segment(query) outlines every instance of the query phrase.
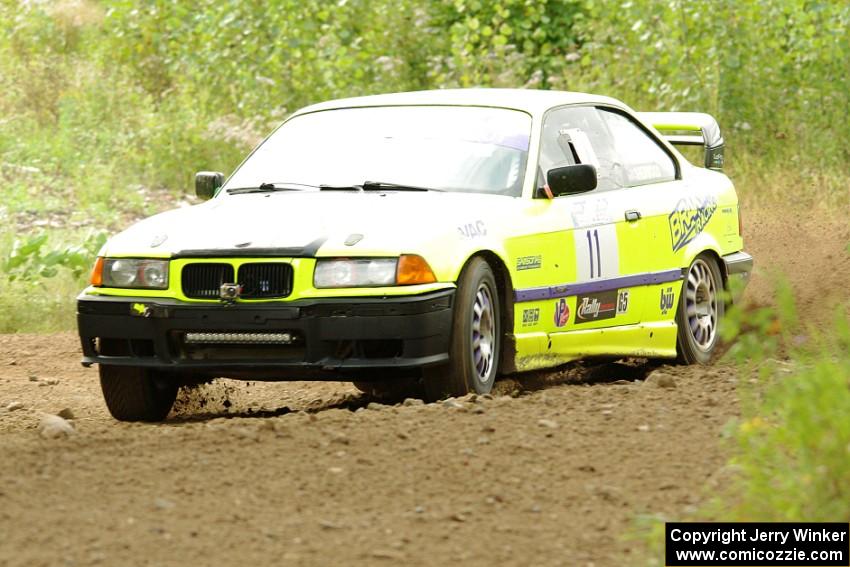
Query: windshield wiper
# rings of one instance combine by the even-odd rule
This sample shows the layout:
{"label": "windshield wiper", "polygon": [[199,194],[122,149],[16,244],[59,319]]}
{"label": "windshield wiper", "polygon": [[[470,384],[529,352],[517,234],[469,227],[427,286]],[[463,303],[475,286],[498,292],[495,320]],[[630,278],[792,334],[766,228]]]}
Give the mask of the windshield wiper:
{"label": "windshield wiper", "polygon": [[229,194],[261,193],[283,191],[294,191],[303,190],[298,187],[318,188],[318,186],[308,184],[289,182],[265,182],[255,187],[250,187],[232,188],[227,190],[228,195]]}
{"label": "windshield wiper", "polygon": [[365,181],[361,186],[363,190],[368,191],[382,190],[403,191],[415,191],[422,192],[433,191],[442,192],[438,189],[397,183],[378,181]]}
{"label": "windshield wiper", "polygon": [[439,191],[443,190],[418,186],[378,181],[366,181],[361,184],[356,184],[339,186],[323,185],[319,186],[320,190],[325,191],[411,191],[417,192]]}
{"label": "windshield wiper", "polygon": [[363,191],[363,187],[360,185],[348,185],[336,186],[325,184],[321,184],[318,188],[322,191]]}

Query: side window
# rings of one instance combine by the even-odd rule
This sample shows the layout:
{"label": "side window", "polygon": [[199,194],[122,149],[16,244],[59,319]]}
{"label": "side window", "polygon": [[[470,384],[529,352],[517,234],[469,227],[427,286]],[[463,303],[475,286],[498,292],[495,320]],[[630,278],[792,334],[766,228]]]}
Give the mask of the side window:
{"label": "side window", "polygon": [[622,167],[623,186],[629,187],[673,180],[676,174],[676,168],[672,159],[653,139],[628,117],[619,113],[603,109],[597,109],[609,131],[619,163]]}
{"label": "side window", "polygon": [[625,187],[625,177],[616,155],[613,141],[599,110],[593,107],[566,107],[549,112],[544,120],[538,174],[538,185],[543,186],[546,173],[550,169],[578,163],[588,163],[596,166],[598,179],[597,190],[603,191]]}

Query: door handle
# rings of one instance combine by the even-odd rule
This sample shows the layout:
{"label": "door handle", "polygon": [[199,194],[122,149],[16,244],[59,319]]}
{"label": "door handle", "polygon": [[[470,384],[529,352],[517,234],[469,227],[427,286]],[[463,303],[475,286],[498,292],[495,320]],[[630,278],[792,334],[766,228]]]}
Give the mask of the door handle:
{"label": "door handle", "polygon": [[629,222],[635,222],[641,219],[641,213],[636,210],[629,210],[625,212],[625,220]]}

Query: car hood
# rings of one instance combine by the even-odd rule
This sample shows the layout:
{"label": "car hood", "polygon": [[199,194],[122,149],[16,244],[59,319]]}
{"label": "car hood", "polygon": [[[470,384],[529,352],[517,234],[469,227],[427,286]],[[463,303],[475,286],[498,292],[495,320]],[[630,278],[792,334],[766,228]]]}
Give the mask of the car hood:
{"label": "car hood", "polygon": [[417,251],[423,242],[441,238],[457,241],[458,236],[469,238],[486,235],[488,227],[504,226],[500,218],[517,213],[519,199],[505,196],[464,193],[422,192],[287,192],[222,196],[199,205],[172,210],[141,221],[111,239],[100,254],[107,255],[169,256],[194,253],[221,251],[225,254],[238,250],[243,254],[276,250],[281,256],[350,254],[354,255],[393,254]]}

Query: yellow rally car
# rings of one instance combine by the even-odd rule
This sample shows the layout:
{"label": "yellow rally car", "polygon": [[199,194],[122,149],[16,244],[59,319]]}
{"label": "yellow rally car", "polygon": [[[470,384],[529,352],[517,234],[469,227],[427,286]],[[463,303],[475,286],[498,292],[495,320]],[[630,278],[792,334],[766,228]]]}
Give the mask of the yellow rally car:
{"label": "yellow rally car", "polygon": [[[159,420],[168,414],[179,386],[220,376],[256,380],[341,379],[378,392],[418,382],[428,398],[489,392],[498,374],[550,367],[588,355],[676,358],[685,363],[708,363],[716,346],[729,283],[736,279],[747,282],[753,259],[743,251],[738,200],[731,181],[721,172],[724,145],[717,123],[709,115],[690,113],[636,113],[615,99],[578,93],[518,90],[466,89],[392,94],[326,102],[297,111],[257,148],[225,182],[223,174],[203,172],[196,175],[196,192],[208,202],[148,218],[110,239],[99,254],[90,283],[78,299],[78,321],[86,365],[98,362],[104,398],[113,416],[123,420]],[[694,144],[704,147],[704,168],[689,164],[672,144]]]}

